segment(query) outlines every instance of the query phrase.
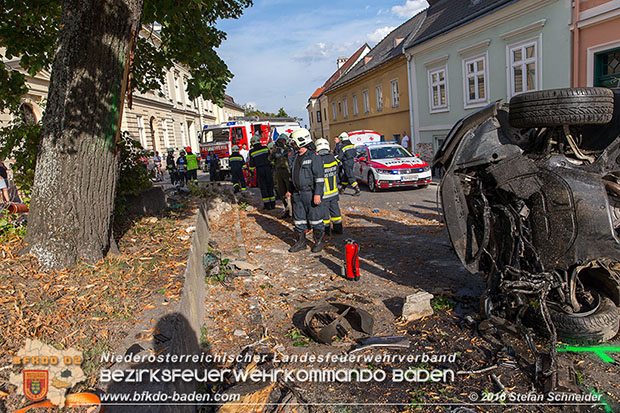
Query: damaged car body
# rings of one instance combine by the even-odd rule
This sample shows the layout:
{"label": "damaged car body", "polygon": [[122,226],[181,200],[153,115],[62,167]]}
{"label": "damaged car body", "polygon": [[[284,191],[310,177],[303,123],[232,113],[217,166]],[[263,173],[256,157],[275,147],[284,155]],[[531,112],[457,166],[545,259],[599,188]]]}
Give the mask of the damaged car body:
{"label": "damaged car body", "polygon": [[488,318],[503,319],[518,325],[528,319],[551,339],[551,353],[555,351],[556,339],[572,343],[595,343],[609,340],[617,334],[619,326],[620,278],[620,89],[574,88],[531,92],[512,97],[509,106],[496,102],[463,119],[454,126],[432,162],[444,172],[439,191],[444,220],[451,242],[459,259],[470,273],[482,273],[488,284],[482,300],[482,310]]}

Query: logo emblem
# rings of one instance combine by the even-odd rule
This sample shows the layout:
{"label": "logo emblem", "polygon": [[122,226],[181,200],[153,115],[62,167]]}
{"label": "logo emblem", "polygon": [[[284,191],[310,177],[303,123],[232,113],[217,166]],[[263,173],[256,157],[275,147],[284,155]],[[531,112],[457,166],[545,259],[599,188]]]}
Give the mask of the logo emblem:
{"label": "logo emblem", "polygon": [[48,370],[23,370],[23,379],[24,395],[32,401],[40,401],[45,399],[48,392]]}

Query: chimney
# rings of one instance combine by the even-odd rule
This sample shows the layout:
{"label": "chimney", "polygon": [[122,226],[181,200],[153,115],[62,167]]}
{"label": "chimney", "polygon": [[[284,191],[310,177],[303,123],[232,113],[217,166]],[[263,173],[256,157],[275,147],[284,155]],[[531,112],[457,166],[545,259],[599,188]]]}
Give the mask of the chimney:
{"label": "chimney", "polygon": [[340,56],[342,57],[338,57],[337,62],[338,69],[339,69],[347,62],[348,58],[345,56]]}

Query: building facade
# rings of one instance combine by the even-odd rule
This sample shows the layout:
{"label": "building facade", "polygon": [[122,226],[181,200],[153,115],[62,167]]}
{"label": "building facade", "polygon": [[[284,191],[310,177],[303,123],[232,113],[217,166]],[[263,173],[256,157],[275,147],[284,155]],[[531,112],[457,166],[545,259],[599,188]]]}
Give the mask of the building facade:
{"label": "building facade", "polygon": [[[194,152],[199,152],[198,134],[204,126],[225,122],[228,118],[243,115],[243,108],[235,103],[233,98],[226,94],[223,107],[219,107],[209,100],[205,100],[200,97],[191,101],[187,93],[187,83],[190,76],[189,70],[182,65],[176,64],[167,72],[160,89],[142,93],[134,91],[132,97],[132,106],[125,98],[121,130],[140,143],[145,149],[162,153],[171,147],[177,151],[190,145]],[[3,64],[12,70],[22,71],[26,76],[26,84],[28,91],[22,98],[22,111],[26,117],[36,122],[41,121],[47,97],[50,80],[50,72],[42,71],[31,78],[19,65],[19,59],[9,60],[3,58]],[[0,113],[0,125],[11,121],[11,115],[7,113]],[[144,30],[141,34],[157,40],[155,35]]]}
{"label": "building facade", "polygon": [[409,92],[406,59],[402,49],[408,38],[415,35],[425,18],[425,11],[408,20],[389,34],[364,56],[350,71],[328,87],[324,93],[328,99],[327,112],[330,124],[330,140],[333,144],[333,138],[343,132],[368,129],[373,130],[381,134],[384,140],[401,142],[403,132],[410,134],[411,128],[408,96]]}
{"label": "building facade", "polygon": [[440,0],[430,2],[426,20],[416,36],[405,47],[408,65],[412,119],[414,127],[413,138],[416,150],[425,160],[430,160],[441,145],[452,126],[462,118],[494,101],[500,100],[507,103],[512,96],[523,92],[553,88],[570,87],[571,43],[569,27],[571,19],[571,4],[569,0]]}
{"label": "building facade", "polygon": [[593,86],[600,86],[612,88],[620,87],[620,0],[574,0],[573,5],[573,23],[571,27],[573,46],[573,71],[572,86],[576,87]]}
{"label": "building facade", "polygon": [[321,137],[328,138],[330,135],[330,124],[328,114],[328,98],[324,93],[327,88],[349,72],[355,65],[361,61],[370,50],[370,47],[365,43],[349,57],[338,57],[337,62],[338,68],[323,85],[323,86],[317,89],[309,99],[306,108],[308,112],[308,117],[310,124],[309,129],[314,140]]}

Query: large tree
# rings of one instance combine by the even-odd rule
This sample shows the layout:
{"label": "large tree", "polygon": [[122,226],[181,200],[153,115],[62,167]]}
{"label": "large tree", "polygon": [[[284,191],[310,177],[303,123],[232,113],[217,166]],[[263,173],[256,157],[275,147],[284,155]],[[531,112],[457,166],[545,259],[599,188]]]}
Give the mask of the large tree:
{"label": "large tree", "polygon": [[[1,1],[6,19],[0,25],[0,46],[6,47],[6,58],[21,57],[21,65],[32,74],[46,68],[53,59],[47,106],[43,120],[42,141],[37,160],[26,239],[27,250],[36,256],[45,268],[63,268],[73,265],[79,257],[91,262],[103,258],[113,246],[112,225],[115,193],[118,179],[118,149],[120,121],[126,93],[133,87],[141,91],[158,89],[165,73],[175,61],[188,66],[192,77],[187,88],[191,99],[199,96],[221,102],[225,86],[232,75],[214,50],[226,36],[214,26],[219,18],[237,18],[252,0],[50,0],[8,1]],[[24,90],[23,76],[0,67],[0,106],[15,109]],[[142,26],[151,27],[156,22],[162,26],[157,40],[138,36]]]}

